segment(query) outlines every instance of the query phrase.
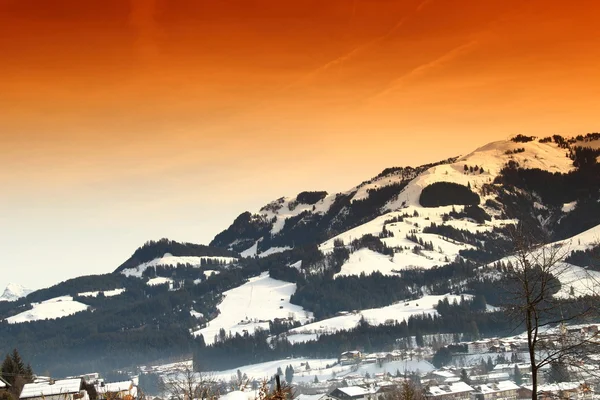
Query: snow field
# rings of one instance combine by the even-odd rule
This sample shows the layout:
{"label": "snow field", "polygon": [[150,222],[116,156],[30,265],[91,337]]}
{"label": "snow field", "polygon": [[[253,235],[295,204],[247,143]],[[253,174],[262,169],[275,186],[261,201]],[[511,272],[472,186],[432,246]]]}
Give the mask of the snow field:
{"label": "snow field", "polygon": [[230,263],[237,261],[237,258],[227,257],[214,257],[204,256],[200,257],[194,256],[174,256],[168,253],[166,253],[163,257],[157,258],[151,261],[141,264],[134,268],[129,268],[120,272],[124,275],[141,278],[145,270],[150,267],[163,266],[171,266],[175,267],[179,264],[189,264],[198,267],[201,265],[202,259],[207,260]]}
{"label": "snow field", "polygon": [[110,297],[114,296],[119,295],[125,292],[125,288],[120,288],[118,289],[102,291],[94,291],[78,293],[78,296],[85,297],[96,297],[101,293],[106,297]]}
{"label": "snow field", "polygon": [[261,275],[250,279],[247,283],[223,293],[224,299],[218,307],[220,313],[217,317],[209,322],[206,327],[194,332],[194,335],[202,334],[206,343],[210,344],[214,343],[214,338],[222,328],[228,333],[252,333],[258,328],[269,329],[269,320],[276,318],[292,318],[304,323],[314,318],[312,313],[304,310],[300,306],[294,305],[289,302],[291,296],[296,290],[295,284],[270,278],[267,272]]}
{"label": "snow field", "polygon": [[72,296],[61,296],[38,303],[32,303],[32,309],[5,319],[9,323],[19,323],[50,319],[56,319],[75,314],[75,313],[87,310],[90,306],[73,300]]}
{"label": "snow field", "polygon": [[[410,316],[426,314],[433,315],[437,314],[435,308],[440,300],[447,298],[450,303],[455,301],[461,302],[461,296],[455,295],[427,295],[419,299],[396,303],[385,307],[362,310],[356,313],[350,313],[326,319],[305,325],[292,329],[288,332],[288,339],[299,343],[302,339],[311,340],[310,334],[322,334],[333,333],[338,331],[351,329],[357,326],[362,318],[371,325],[379,325],[388,322],[407,320]],[[464,299],[469,299],[473,296],[467,295],[463,295]],[[301,337],[293,337],[297,334],[305,335]]]}

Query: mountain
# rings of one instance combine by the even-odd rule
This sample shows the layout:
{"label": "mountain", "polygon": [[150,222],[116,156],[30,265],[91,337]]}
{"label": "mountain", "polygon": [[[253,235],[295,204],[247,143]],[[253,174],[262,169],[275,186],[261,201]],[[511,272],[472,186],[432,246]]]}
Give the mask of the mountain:
{"label": "mountain", "polygon": [[341,349],[382,350],[409,336],[444,333],[472,338],[497,335],[516,329],[503,311],[502,278],[514,248],[509,229],[518,223],[550,246],[567,244],[569,251],[565,263],[568,273],[559,278],[561,287],[556,294],[566,309],[590,293],[586,279],[600,279],[599,241],[600,237],[600,135],[592,134],[575,138],[517,136],[509,140],[490,143],[466,155],[418,167],[393,167],[343,192],[308,191],[274,200],[255,212],[243,212],[208,245],[175,242],[167,239],[146,242],[109,275],[81,276],[0,305],[0,342],[5,352],[15,345],[36,367],[62,376],[92,369],[103,371],[193,354],[196,368],[230,369],[240,365],[294,356],[337,357]]}
{"label": "mountain", "polygon": [[32,290],[27,289],[23,286],[18,284],[13,283],[9,283],[0,297],[0,301],[6,301],[10,302],[15,301],[19,299],[28,295]]}

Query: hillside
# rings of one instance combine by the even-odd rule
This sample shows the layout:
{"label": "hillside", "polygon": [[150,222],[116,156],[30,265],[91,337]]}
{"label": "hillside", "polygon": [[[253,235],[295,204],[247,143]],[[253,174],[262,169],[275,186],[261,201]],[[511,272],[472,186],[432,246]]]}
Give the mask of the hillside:
{"label": "hillside", "polygon": [[341,349],[362,348],[376,350],[392,346],[400,339],[423,334],[456,333],[475,338],[481,335],[498,335],[516,328],[502,311],[502,285],[498,284],[514,249],[508,230],[519,223],[550,246],[559,245],[569,249],[564,264],[568,273],[561,277],[557,298],[572,302],[591,293],[588,279],[599,279],[600,267],[595,258],[600,237],[600,172],[598,138],[531,138],[519,136],[512,140],[490,143],[466,155],[423,166],[392,168],[344,192],[307,191],[271,202],[255,213],[243,212],[207,246],[163,239],[146,243],[110,274],[80,277],[0,303],[0,338],[5,352],[15,345],[39,369],[64,375],[92,368],[101,371],[194,354],[196,368],[222,370],[289,357],[336,358]]}

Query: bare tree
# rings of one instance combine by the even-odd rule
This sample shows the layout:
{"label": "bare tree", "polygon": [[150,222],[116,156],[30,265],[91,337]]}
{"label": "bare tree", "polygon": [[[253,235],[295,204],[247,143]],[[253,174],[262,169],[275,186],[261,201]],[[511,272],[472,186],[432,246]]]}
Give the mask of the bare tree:
{"label": "bare tree", "polygon": [[191,366],[185,365],[172,371],[162,378],[161,390],[173,400],[213,399],[218,397],[217,382],[215,378],[212,374],[203,372],[194,372]]}
{"label": "bare tree", "polygon": [[[591,331],[584,334],[567,334],[566,323],[584,322],[586,318],[596,314],[595,303],[592,299],[596,297],[595,290],[581,292],[579,296],[574,296],[570,279],[582,280],[581,277],[572,278],[572,266],[564,262],[565,257],[569,254],[568,245],[564,243],[546,244],[542,241],[536,241],[533,235],[527,233],[521,228],[515,228],[512,235],[515,247],[515,251],[509,263],[505,288],[507,292],[506,307],[519,326],[525,327],[532,380],[532,400],[538,400],[538,374],[542,368],[557,365],[577,368],[582,366],[582,362],[591,351],[591,347],[597,344],[598,332]],[[595,285],[593,278],[589,276],[588,285]],[[578,288],[586,283],[579,281]],[[565,289],[569,292],[569,287],[571,293],[565,294]]]}
{"label": "bare tree", "polygon": [[385,393],[384,397],[383,395],[384,400],[425,400],[425,396],[423,390],[420,388],[413,382],[409,380],[404,380],[401,384],[397,385],[391,390]]}

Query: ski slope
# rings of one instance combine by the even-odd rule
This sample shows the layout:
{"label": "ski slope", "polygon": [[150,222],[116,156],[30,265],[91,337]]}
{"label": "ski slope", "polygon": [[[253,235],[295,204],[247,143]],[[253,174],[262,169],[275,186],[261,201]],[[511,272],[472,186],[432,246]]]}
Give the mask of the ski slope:
{"label": "ski slope", "polygon": [[43,320],[48,319],[56,319],[65,317],[88,309],[88,305],[73,300],[72,296],[61,296],[38,303],[32,303],[32,309],[5,319],[8,323],[19,323]]}
{"label": "ski slope", "polygon": [[194,332],[194,336],[202,334],[206,343],[210,344],[214,343],[214,339],[221,329],[233,334],[238,333],[242,334],[246,331],[252,333],[259,328],[269,330],[269,321],[278,318],[290,318],[305,323],[313,318],[312,313],[304,310],[299,306],[290,303],[290,298],[297,288],[295,284],[270,278],[267,272],[257,277],[254,277],[244,284],[223,293],[224,299],[218,306],[219,314],[216,318],[208,322],[206,327]]}

